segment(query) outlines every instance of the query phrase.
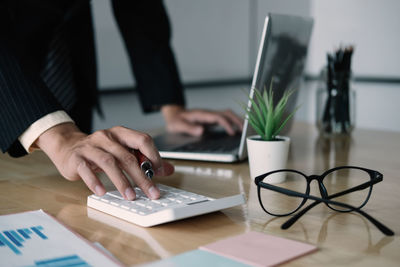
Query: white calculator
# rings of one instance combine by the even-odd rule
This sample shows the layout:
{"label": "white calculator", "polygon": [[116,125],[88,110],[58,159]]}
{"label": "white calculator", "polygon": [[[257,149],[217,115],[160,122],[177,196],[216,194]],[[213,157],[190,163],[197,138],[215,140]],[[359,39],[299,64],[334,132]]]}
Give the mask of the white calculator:
{"label": "white calculator", "polygon": [[125,200],[118,191],[111,191],[100,197],[95,195],[88,196],[87,205],[92,208],[144,227],[148,227],[168,222],[221,210],[245,203],[245,198],[243,194],[234,195],[217,199],[161,184],[157,184],[161,194],[160,198],[156,200],[151,200],[142,192],[140,188],[135,187],[136,199],[132,201]]}

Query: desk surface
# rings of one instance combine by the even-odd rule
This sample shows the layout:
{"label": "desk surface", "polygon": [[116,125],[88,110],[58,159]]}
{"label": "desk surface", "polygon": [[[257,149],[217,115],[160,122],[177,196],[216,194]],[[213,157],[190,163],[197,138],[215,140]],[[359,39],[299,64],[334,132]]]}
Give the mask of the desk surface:
{"label": "desk surface", "polygon": [[195,192],[216,196],[243,192],[248,200],[245,205],[210,214],[149,228],[142,228],[96,211],[86,207],[86,197],[91,193],[82,182],[70,182],[62,178],[45,155],[41,151],[17,160],[5,155],[0,155],[0,214],[6,214],[41,209],[51,214],[78,233],[92,242],[99,242],[127,266],[156,260],[194,249],[214,241],[252,230],[305,242],[318,246],[318,252],[300,258],[286,264],[292,266],[354,265],[359,266],[398,266],[400,262],[400,197],[400,133],[365,130],[355,130],[350,138],[338,138],[330,140],[319,138],[315,127],[307,124],[296,123],[290,134],[292,141],[290,151],[288,167],[300,170],[308,174],[319,174],[330,167],[342,165],[356,165],[378,170],[384,174],[384,181],[375,185],[370,200],[363,210],[382,222],[397,234],[392,237],[385,236],[368,221],[358,214],[334,212],[322,204],[310,211],[288,230],[281,230],[280,225],[288,218],[275,218],[263,212],[258,203],[255,185],[250,181],[247,161],[237,164],[223,164],[185,161],[171,161],[176,167],[176,171],[171,177],[155,180],[163,183]]}

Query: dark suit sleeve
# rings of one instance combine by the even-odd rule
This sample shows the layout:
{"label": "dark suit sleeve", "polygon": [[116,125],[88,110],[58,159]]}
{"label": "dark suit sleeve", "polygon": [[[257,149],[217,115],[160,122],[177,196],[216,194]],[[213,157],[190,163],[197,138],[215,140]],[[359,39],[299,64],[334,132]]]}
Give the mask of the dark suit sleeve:
{"label": "dark suit sleeve", "polygon": [[157,110],[164,104],[173,104],[184,105],[184,101],[183,90],[174,56],[170,46],[170,27],[167,14],[162,2],[158,0],[135,1],[129,0],[117,0],[113,1],[114,14],[125,43],[137,84],[143,110],[146,112]]}
{"label": "dark suit sleeve", "polygon": [[12,41],[12,36],[5,32],[4,27],[0,27],[0,146],[2,151],[7,152],[12,156],[21,156],[27,153],[17,139],[33,122],[34,122],[49,113],[62,109],[54,97],[38,75],[28,69],[29,64],[19,57],[16,47],[19,45]]}

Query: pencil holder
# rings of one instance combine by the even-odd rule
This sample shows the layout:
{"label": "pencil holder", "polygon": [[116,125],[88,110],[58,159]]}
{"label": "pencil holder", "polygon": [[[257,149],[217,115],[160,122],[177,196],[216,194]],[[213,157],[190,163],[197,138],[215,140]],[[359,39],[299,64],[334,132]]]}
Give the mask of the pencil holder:
{"label": "pencil holder", "polygon": [[316,98],[316,110],[317,126],[321,134],[326,136],[342,134],[350,134],[354,128],[355,124],[355,116],[356,94],[352,84],[351,72],[339,72],[329,73],[326,67],[321,72]]}

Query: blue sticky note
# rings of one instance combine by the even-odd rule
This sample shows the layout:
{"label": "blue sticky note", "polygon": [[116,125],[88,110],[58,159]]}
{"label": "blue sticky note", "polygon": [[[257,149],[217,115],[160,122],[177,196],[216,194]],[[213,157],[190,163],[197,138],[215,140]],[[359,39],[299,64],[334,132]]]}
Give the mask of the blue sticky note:
{"label": "blue sticky note", "polygon": [[215,254],[200,250],[193,250],[188,252],[187,252],[165,259],[158,261],[153,262],[148,264],[140,265],[140,267],[202,267],[206,266],[221,267],[250,267],[250,266],[234,260],[221,256]]}

